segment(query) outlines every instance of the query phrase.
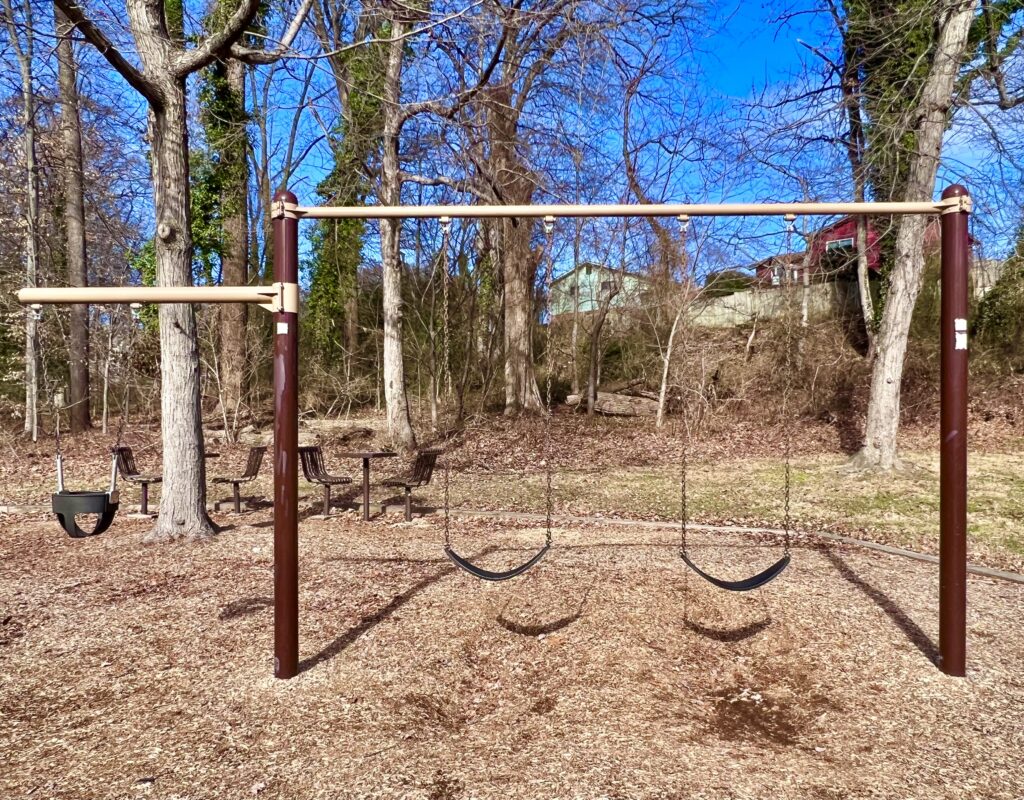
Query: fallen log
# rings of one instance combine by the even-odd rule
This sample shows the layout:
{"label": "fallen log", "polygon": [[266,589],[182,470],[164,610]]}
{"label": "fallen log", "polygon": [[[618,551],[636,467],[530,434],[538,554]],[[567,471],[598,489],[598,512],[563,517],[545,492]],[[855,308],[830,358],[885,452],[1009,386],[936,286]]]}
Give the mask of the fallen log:
{"label": "fallen log", "polygon": [[[596,413],[609,416],[647,416],[654,417],[657,413],[658,402],[649,398],[598,391],[594,409]],[[583,395],[574,394],[568,396],[566,400],[567,405],[578,407],[585,407],[586,399]]]}

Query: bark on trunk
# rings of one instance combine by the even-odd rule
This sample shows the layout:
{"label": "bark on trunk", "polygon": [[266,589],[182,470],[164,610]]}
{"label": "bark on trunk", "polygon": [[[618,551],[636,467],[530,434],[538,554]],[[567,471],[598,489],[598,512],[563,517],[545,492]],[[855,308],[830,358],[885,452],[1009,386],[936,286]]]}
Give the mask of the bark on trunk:
{"label": "bark on trunk", "polygon": [[[383,378],[388,432],[393,442],[408,450],[415,449],[416,441],[410,418],[404,371],[402,275],[400,248],[400,220],[383,220],[380,225],[383,280]],[[396,19],[393,27],[385,80],[385,115],[382,154],[380,195],[381,203],[399,205],[401,196],[401,175],[399,157],[399,148],[402,122],[400,102],[401,78],[406,23]]]}
{"label": "bark on trunk", "polygon": [[869,259],[867,233],[867,220],[863,217],[858,217],[856,239],[857,277],[860,306],[867,344],[866,357],[870,363],[875,356],[874,314],[873,301],[871,296]]}
{"label": "bark on trunk", "polygon": [[505,414],[514,414],[524,411],[539,413],[544,409],[534,370],[532,341],[533,303],[532,285],[535,272],[535,263],[529,240],[529,223],[525,220],[504,220],[501,227],[504,246],[501,250],[501,260],[504,277],[504,292]]}
{"label": "bark on trunk", "polygon": [[597,396],[597,389],[600,378],[600,366],[603,353],[601,345],[601,333],[610,308],[611,297],[602,304],[594,317],[590,334],[589,348],[587,396],[587,415],[593,415]]}
{"label": "bark on trunk", "polygon": [[[206,511],[206,488],[202,426],[197,325],[193,306],[162,304],[159,308],[161,356],[161,423],[163,454],[163,481],[158,521],[146,539],[150,541],[176,538],[205,538],[215,533]],[[150,111],[151,155],[157,227],[156,245],[157,283],[162,286],[191,285],[192,245],[190,226],[188,150],[185,80],[168,80],[163,85],[164,101],[162,107]]]}
{"label": "bark on trunk", "polygon": [[[76,65],[71,37],[73,26],[56,5],[54,9],[56,26],[61,139],[62,137],[65,184],[65,200],[64,207],[68,285],[79,287],[88,285],[83,176],[83,155]],[[69,370],[70,374],[70,428],[72,433],[80,433],[92,427],[90,403],[89,312],[87,304],[71,305],[70,314]]]}
{"label": "bark on trunk", "polygon": [[[26,190],[25,270],[26,287],[35,287],[38,283],[38,176],[35,145],[35,105],[33,68],[34,50],[34,28],[31,3],[23,3],[24,43],[15,24],[15,15],[11,2],[4,0],[5,20],[10,42],[17,58],[20,73],[23,125],[23,144]],[[25,412],[24,429],[35,442],[38,437],[38,386],[39,364],[37,324],[34,312],[26,313],[25,339]]]}
{"label": "bark on trunk", "polygon": [[658,405],[656,415],[656,427],[660,428],[663,426],[667,401],[671,359],[673,354],[675,339],[680,321],[686,306],[681,304],[674,317],[663,358],[662,378],[658,398]]}
{"label": "bark on trunk", "polygon": [[[497,255],[503,279],[505,414],[515,414],[521,412],[542,413],[544,407],[534,371],[532,338],[533,328],[533,283],[538,262],[531,248],[532,222],[524,219],[505,219],[497,226],[498,236]],[[539,181],[537,177],[517,154],[519,109],[510,84],[505,81],[491,91],[488,101],[488,132],[491,146],[492,182],[501,203],[530,204]]]}
{"label": "bark on trunk", "polygon": [[[249,242],[248,229],[248,174],[246,125],[241,122],[221,154],[222,160],[235,180],[223,188],[221,199],[226,250],[222,258],[222,280],[225,285],[245,285],[248,281]],[[229,441],[236,441],[246,388],[245,381],[247,359],[246,334],[249,307],[245,304],[228,304],[220,307],[220,333],[219,350],[222,412],[227,422],[225,434]],[[241,109],[245,109],[245,90],[246,70],[242,62],[232,59],[227,62],[227,83],[233,99]]]}
{"label": "bark on trunk", "polygon": [[[865,202],[868,173],[864,158],[866,144],[862,108],[863,97],[860,78],[860,67],[861,57],[857,43],[850,37],[848,29],[839,17],[834,16],[837,26],[844,31],[842,89],[849,128],[847,140],[847,154],[853,181],[855,202]],[[870,363],[875,355],[874,334],[874,312],[870,289],[868,241],[868,219],[858,216],[855,242],[857,277],[861,311],[867,344],[866,357]]]}
{"label": "bark on trunk", "polygon": [[[923,245],[926,220],[919,216],[904,216],[899,218],[895,247],[895,259],[881,325],[876,338],[876,358],[873,368],[864,447],[855,459],[854,466],[890,470],[899,467],[897,441],[900,413],[900,388],[913,309],[921,287],[924,264]],[[963,61],[976,3],[958,0],[947,5],[941,17],[939,39],[918,107],[917,148],[911,160],[906,193],[903,199],[909,201],[925,201],[933,199],[937,169],[957,74]]]}

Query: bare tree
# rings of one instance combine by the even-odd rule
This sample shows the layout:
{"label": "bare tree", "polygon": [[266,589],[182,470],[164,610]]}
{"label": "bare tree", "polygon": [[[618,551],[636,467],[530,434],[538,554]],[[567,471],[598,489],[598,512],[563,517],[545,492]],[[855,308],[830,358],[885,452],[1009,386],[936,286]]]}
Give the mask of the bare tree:
{"label": "bare tree", "polygon": [[[924,243],[926,219],[920,216],[902,216],[897,223],[894,260],[886,302],[876,341],[877,356],[873,368],[864,446],[854,461],[855,466],[888,470],[898,467],[897,438],[900,416],[900,387],[913,311],[922,283],[924,268]],[[948,0],[942,3],[936,18],[938,33],[922,90],[911,119],[916,121],[912,129],[917,147],[910,155],[903,199],[909,201],[927,201],[933,198],[942,145],[958,77],[968,49],[970,33],[977,5],[976,0]]]}
{"label": "bare tree", "polygon": [[[33,68],[35,41],[35,28],[31,0],[24,0],[21,9],[22,20],[21,31],[15,21],[16,15],[11,0],[3,0],[4,19],[20,70],[23,129],[22,133],[26,190],[25,225],[25,278],[27,287],[38,285],[38,241],[39,207],[38,169],[36,161],[36,103]],[[29,312],[26,316],[25,341],[25,412],[24,429],[35,442],[38,435],[38,405],[39,371],[38,336],[35,315]]]}
{"label": "bare tree", "polygon": [[[155,245],[159,285],[190,285],[193,251],[191,235],[186,78],[219,57],[230,54],[259,61],[277,58],[281,52],[266,53],[235,46],[259,9],[259,0],[244,0],[212,30],[188,47],[181,17],[163,1],[126,0],[126,15],[140,64],[130,61],[112,39],[75,0],[53,1],[124,79],[148,102],[152,173],[157,228]],[[191,305],[161,305],[159,312],[161,349],[163,470],[164,481],[158,521],[148,537],[152,540],[183,537],[200,538],[214,534],[206,509],[198,343],[195,311]],[[281,42],[287,48],[310,6],[303,4]]]}

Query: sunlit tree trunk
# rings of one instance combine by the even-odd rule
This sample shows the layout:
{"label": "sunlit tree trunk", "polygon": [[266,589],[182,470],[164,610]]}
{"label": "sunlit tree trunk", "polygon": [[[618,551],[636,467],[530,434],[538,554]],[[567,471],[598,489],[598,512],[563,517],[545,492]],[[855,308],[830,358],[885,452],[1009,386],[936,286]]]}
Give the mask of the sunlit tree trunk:
{"label": "sunlit tree trunk", "polygon": [[[873,368],[864,447],[853,462],[857,466],[890,470],[898,467],[897,440],[900,416],[900,391],[911,320],[923,278],[925,217],[915,216],[900,216],[896,236],[894,260],[885,307],[876,340],[876,358]],[[965,54],[976,5],[971,1],[950,3],[939,18],[940,31],[934,57],[917,108],[916,149],[911,159],[904,201],[929,201],[933,198],[943,136],[947,126],[955,82]]]}
{"label": "sunlit tree trunk", "polygon": [[[3,5],[5,22],[11,46],[18,62],[21,82],[21,92],[26,203],[25,228],[25,275],[26,287],[38,286],[38,172],[35,139],[36,113],[33,66],[34,52],[34,24],[31,2],[25,0],[21,9],[23,25],[21,31],[15,24],[16,16],[10,0],[4,0]],[[34,313],[28,313],[26,317],[25,338],[25,412],[24,429],[35,442],[38,436],[38,398],[39,364],[37,325]]]}
{"label": "sunlit tree trunk", "polygon": [[[384,340],[383,345],[383,378],[388,432],[393,441],[407,449],[415,448],[416,442],[411,423],[404,373],[402,273],[399,220],[381,220],[381,242]],[[404,44],[401,37],[406,28],[405,22],[396,19],[392,32],[394,40],[389,46],[385,85],[385,113],[382,153],[380,199],[384,205],[399,205],[401,198],[401,169],[399,159],[399,151],[401,128],[401,78]]]}
{"label": "sunlit tree trunk", "polygon": [[[161,418],[164,490],[161,494],[159,518],[148,538],[201,538],[214,533],[206,512],[206,487],[203,449],[200,375],[196,316],[193,305],[162,304],[159,308],[161,359]],[[157,227],[156,248],[158,286],[191,285],[192,247],[190,216],[187,124],[184,80],[165,84],[163,108],[150,112],[150,130]]]}

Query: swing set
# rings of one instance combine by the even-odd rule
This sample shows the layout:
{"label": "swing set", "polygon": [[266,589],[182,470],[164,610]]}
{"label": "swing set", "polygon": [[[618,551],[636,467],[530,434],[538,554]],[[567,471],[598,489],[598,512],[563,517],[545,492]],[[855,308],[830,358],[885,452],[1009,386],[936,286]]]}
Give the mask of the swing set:
{"label": "swing set", "polygon": [[[18,302],[37,308],[44,304],[186,303],[251,303],[271,311],[274,323],[274,675],[282,680],[294,677],[299,670],[298,557],[298,224],[302,219],[397,219],[432,218],[441,221],[444,244],[444,371],[449,376],[448,269],[447,254],[451,219],[515,218],[543,220],[546,239],[545,288],[549,303],[553,266],[552,241],[556,218],[603,217],[675,217],[682,222],[694,216],[784,216],[790,233],[796,216],[939,215],[942,249],[941,362],[939,668],[953,677],[966,675],[967,335],[970,195],[962,185],[948,186],[938,202],[587,205],[375,206],[362,207],[300,206],[291,191],[279,191],[272,200],[274,283],[268,286],[27,288],[18,291]],[[481,580],[502,581],[520,576],[539,562],[552,546],[552,473],[550,451],[551,365],[548,361],[544,439],[546,532],[544,544],[528,561],[506,571],[485,570],[458,553],[452,544],[449,507],[450,467],[444,458],[444,553],[455,565]],[[680,556],[686,565],[711,584],[728,591],[747,591],[762,586],[779,576],[790,563],[789,468],[790,443],[787,437],[784,554],[777,562],[747,579],[732,581],[717,578],[696,565],[687,551],[686,448],[681,453]],[[54,494],[54,510],[71,536],[79,536],[64,521],[67,514],[96,513],[101,517],[94,534],[108,527],[117,511],[116,477],[107,492],[64,492],[60,459],[58,455],[58,494]],[[550,325],[545,359],[551,359]]]}

